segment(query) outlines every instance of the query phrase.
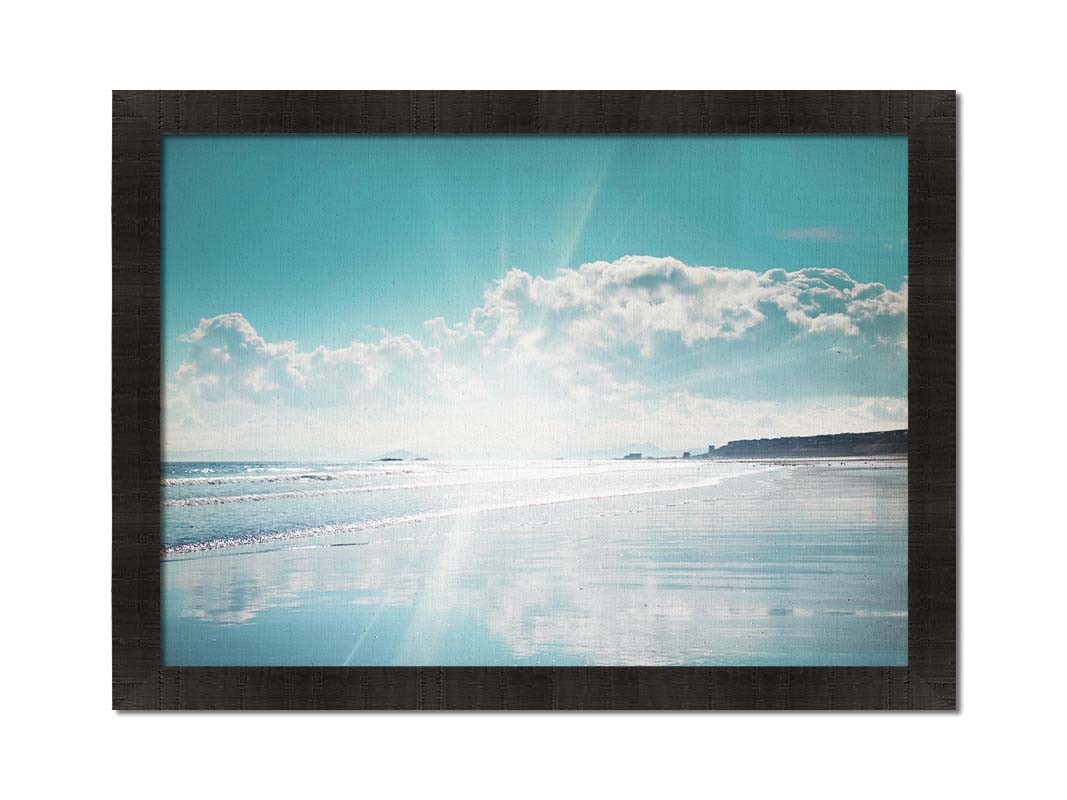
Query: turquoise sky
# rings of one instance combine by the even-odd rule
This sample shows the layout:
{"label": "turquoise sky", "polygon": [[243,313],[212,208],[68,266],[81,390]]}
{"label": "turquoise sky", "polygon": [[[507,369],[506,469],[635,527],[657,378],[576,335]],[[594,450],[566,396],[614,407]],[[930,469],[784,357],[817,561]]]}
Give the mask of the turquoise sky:
{"label": "turquoise sky", "polygon": [[749,268],[840,267],[857,279],[898,286],[906,271],[907,191],[905,137],[713,137],[578,137],[168,136],[163,145],[163,269],[165,349],[169,369],[177,365],[185,347],[176,341],[202,318],[240,310],[267,340],[297,339],[303,346],[340,346],[383,329],[416,333],[425,319],[463,320],[480,301],[485,286],[512,266],[549,277],[557,268],[632,254],[674,257],[688,264]]}
{"label": "turquoise sky", "polygon": [[610,451],[622,443],[650,441],[675,450],[737,438],[887,429],[907,425],[907,146],[905,137],[735,137],[167,136],[163,148],[163,288],[166,451],[231,456],[254,452],[288,457],[367,456],[397,448],[466,456],[555,456]]}

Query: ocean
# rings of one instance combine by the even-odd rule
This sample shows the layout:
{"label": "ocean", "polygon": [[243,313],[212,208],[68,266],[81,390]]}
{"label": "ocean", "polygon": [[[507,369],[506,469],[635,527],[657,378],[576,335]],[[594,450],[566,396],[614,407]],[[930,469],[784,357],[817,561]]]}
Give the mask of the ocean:
{"label": "ocean", "polygon": [[176,462],[163,464],[162,643],[164,665],[500,665],[821,665],[899,666],[907,663],[907,462],[900,460],[740,462],[692,459],[651,461],[405,461],[346,463],[245,462],[239,463]]}

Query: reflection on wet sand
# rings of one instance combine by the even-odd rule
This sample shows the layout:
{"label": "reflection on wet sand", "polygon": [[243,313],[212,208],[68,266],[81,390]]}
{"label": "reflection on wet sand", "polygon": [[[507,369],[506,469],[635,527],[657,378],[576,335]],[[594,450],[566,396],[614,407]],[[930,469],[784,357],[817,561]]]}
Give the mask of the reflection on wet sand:
{"label": "reflection on wet sand", "polygon": [[906,664],[906,464],[876,469],[847,465],[802,465],[689,490],[472,515],[412,524],[369,535],[305,540],[290,548],[239,549],[164,561],[164,660],[172,664],[588,664],[617,665],[696,664]]}

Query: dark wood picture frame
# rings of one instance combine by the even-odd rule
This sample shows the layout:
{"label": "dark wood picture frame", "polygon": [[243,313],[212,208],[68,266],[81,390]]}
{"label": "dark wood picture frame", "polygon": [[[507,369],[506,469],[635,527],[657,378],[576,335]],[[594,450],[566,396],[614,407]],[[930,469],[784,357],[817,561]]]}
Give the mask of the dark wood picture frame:
{"label": "dark wood picture frame", "polygon": [[[113,631],[113,707],[117,709],[955,709],[957,705],[956,444],[956,96],[950,91],[495,92],[399,91],[117,91],[113,93],[112,239],[113,243],[112,469],[113,495],[112,627]],[[908,136],[909,409],[908,666],[889,668],[813,667],[799,668],[599,667],[536,668],[426,667],[396,668],[165,668],[160,665],[160,595],[161,135],[204,134],[900,134]]]}

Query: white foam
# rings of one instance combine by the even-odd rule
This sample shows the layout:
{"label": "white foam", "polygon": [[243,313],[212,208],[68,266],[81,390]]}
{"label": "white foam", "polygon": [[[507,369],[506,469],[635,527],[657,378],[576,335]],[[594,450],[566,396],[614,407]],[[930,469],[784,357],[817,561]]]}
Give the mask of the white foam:
{"label": "white foam", "polygon": [[478,505],[398,516],[377,518],[348,523],[330,524],[300,529],[251,534],[172,546],[163,549],[165,556],[287,540],[353,533],[371,529],[424,522],[433,520],[474,514],[593,500],[602,500],[624,497],[713,487],[728,479],[778,470],[787,467],[771,466],[760,469],[748,469],[668,486],[656,486],[610,491],[592,491],[567,495],[552,495],[506,503]]}
{"label": "white foam", "polygon": [[[594,467],[542,469],[537,470],[515,469],[487,470],[483,468],[467,470],[468,475],[461,480],[448,479],[456,472],[440,472],[443,480],[412,483],[399,483],[357,486],[331,489],[214,495],[170,499],[163,502],[163,507],[176,508],[288,499],[297,499],[326,496],[439,488],[450,488],[570,478],[621,472],[636,472],[633,466],[594,466]],[[321,476],[305,475],[289,477],[218,479],[168,479],[172,481],[180,480],[187,484],[312,480],[332,480],[341,477],[373,475],[412,474],[399,472],[350,472],[331,474],[325,473]],[[645,469],[663,470],[660,466]]]}
{"label": "white foam", "polygon": [[412,474],[415,470],[354,470],[330,472],[315,472],[306,470],[298,470],[299,474],[265,475],[234,475],[210,477],[175,477],[162,479],[162,486],[207,485],[217,485],[251,483],[296,482],[307,481],[324,481],[350,478],[406,474]]}

